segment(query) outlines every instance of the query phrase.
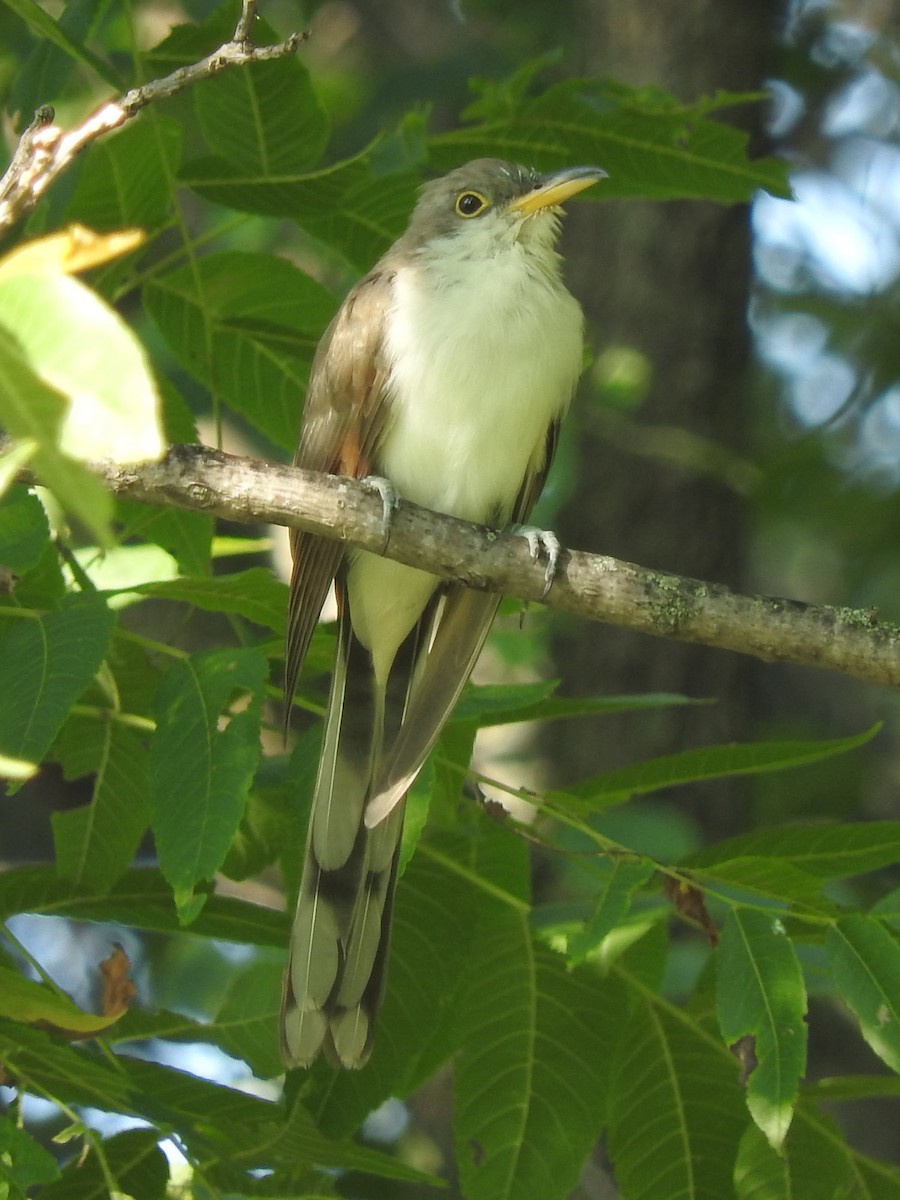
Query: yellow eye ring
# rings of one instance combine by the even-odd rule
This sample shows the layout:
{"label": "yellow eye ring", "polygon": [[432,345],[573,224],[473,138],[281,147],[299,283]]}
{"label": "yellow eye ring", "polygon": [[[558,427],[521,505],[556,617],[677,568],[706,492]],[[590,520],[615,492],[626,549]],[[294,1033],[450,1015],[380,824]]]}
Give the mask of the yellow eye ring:
{"label": "yellow eye ring", "polygon": [[454,206],[455,213],[460,217],[466,219],[477,217],[489,207],[490,201],[482,194],[471,190],[462,191],[457,197]]}

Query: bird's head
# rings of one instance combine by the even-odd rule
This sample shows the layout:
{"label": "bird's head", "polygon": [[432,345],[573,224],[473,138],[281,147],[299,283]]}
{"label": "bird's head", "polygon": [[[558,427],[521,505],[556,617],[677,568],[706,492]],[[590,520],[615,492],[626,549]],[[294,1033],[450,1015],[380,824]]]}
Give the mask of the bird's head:
{"label": "bird's head", "polygon": [[425,250],[438,244],[446,254],[452,242],[452,252],[463,257],[490,258],[505,247],[516,243],[551,249],[557,237],[562,203],[606,176],[605,170],[591,166],[574,167],[546,174],[498,159],[484,158],[472,161],[431,182],[424,185],[404,239],[411,250]]}

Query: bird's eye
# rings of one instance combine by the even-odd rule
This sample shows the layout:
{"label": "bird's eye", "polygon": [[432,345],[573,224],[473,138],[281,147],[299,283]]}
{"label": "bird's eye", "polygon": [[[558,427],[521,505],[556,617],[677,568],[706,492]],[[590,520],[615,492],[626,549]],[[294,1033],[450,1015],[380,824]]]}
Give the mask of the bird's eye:
{"label": "bird's eye", "polygon": [[479,193],[472,191],[463,191],[457,198],[455,204],[455,213],[462,218],[470,218],[478,216],[489,207],[489,202],[486,197]]}

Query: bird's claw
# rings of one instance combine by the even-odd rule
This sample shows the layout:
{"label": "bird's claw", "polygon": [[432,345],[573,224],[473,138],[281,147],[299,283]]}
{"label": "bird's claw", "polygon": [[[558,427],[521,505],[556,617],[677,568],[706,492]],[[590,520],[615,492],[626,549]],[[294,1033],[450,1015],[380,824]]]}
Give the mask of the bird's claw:
{"label": "bird's claw", "polygon": [[559,539],[552,531],[542,530],[533,526],[516,524],[511,527],[513,533],[526,539],[532,562],[537,562],[543,553],[546,559],[546,565],[544,575],[544,586],[540,597],[542,601],[548,594],[556,576],[562,549]]}
{"label": "bird's claw", "polygon": [[383,477],[371,475],[364,478],[361,482],[379,495],[382,502],[382,508],[381,531],[383,540],[382,551],[386,549],[389,542],[394,513],[400,504],[400,496],[389,479]]}

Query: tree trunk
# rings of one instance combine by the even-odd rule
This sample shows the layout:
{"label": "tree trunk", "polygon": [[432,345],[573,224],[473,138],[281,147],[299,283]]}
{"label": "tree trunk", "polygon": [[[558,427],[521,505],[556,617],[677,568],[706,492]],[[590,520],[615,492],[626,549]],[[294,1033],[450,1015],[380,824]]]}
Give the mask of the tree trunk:
{"label": "tree trunk", "polygon": [[[686,465],[641,454],[642,426],[671,426],[739,453],[745,443],[750,338],[746,318],[750,272],[748,210],[697,202],[660,203],[624,201],[574,212],[569,229],[569,279],[585,306],[596,352],[624,346],[644,358],[650,375],[646,396],[627,428],[627,439],[609,436],[589,380],[574,415],[580,475],[578,491],[556,524],[566,543],[682,574],[741,586],[743,558],[743,498],[723,482]],[[667,710],[651,718],[643,715],[553,726],[552,754],[563,781],[687,746],[746,735],[752,666],[737,656],[585,624],[561,627],[553,644],[559,672],[571,693],[677,692],[718,699],[717,705]],[[772,38],[775,4],[746,5],[740,0],[670,0],[635,6],[585,0],[581,13],[585,73],[613,76],[634,86],[661,85],[686,102],[719,89],[758,90]],[[760,112],[743,110],[734,118],[757,123]]]}

